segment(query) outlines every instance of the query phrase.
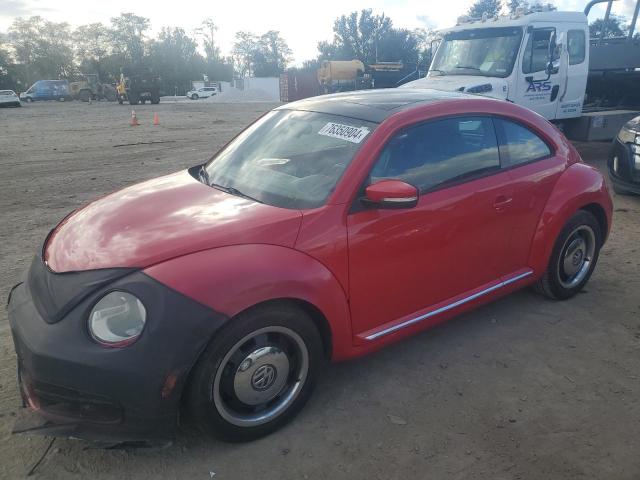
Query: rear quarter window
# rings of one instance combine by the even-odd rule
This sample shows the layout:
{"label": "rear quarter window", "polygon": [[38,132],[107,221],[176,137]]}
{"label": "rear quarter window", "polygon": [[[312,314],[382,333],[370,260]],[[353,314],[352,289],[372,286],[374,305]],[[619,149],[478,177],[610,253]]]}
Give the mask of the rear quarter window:
{"label": "rear quarter window", "polygon": [[495,119],[496,128],[500,145],[501,158],[506,167],[523,164],[546,158],[552,155],[552,151],[549,145],[535,133],[523,125],[504,119]]}

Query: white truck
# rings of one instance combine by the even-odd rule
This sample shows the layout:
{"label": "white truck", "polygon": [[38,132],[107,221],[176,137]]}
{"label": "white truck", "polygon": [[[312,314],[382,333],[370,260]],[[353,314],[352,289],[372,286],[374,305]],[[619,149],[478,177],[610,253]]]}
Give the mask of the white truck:
{"label": "white truck", "polygon": [[599,38],[590,40],[587,15],[594,4],[607,2],[605,25],[609,17],[613,0],[591,0],[583,12],[565,12],[541,9],[527,12],[520,8],[514,15],[477,19],[460,19],[455,27],[445,30],[426,77],[403,85],[412,88],[420,87],[474,93],[501,99],[522,105],[561,125],[569,137],[579,140],[604,140],[613,138],[624,123],[640,113],[640,41],[634,34],[640,4],[637,0],[629,32],[624,38],[607,38],[604,31]]}

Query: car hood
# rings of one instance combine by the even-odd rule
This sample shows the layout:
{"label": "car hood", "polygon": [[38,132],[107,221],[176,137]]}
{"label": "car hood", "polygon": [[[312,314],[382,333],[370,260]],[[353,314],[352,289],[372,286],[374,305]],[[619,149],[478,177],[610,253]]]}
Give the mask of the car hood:
{"label": "car hood", "polygon": [[299,231],[302,215],[300,211],[273,207],[223,192],[200,183],[187,170],[140,183],[106,196],[69,215],[50,234],[44,248],[44,260],[53,272],[63,272],[122,267],[144,267],[193,252],[234,244],[265,243],[292,247]]}
{"label": "car hood", "polygon": [[[469,75],[435,75],[426,77],[404,84],[401,88],[424,88],[448,91],[463,91],[469,93],[477,93],[489,97],[503,100],[508,98],[508,86],[506,79],[493,77]],[[491,89],[487,91],[486,86],[491,85]],[[473,91],[477,88],[480,91]]]}

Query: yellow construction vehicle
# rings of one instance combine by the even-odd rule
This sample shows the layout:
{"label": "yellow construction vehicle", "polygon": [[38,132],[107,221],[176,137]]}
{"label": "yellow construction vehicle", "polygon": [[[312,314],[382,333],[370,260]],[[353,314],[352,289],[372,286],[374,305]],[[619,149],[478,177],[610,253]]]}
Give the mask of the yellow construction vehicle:
{"label": "yellow construction vehicle", "polygon": [[349,61],[344,61],[326,60],[322,62],[320,67],[317,72],[318,81],[323,88],[325,93],[328,93],[358,89],[364,87],[361,85],[365,72],[365,66],[363,62],[354,59]]}
{"label": "yellow construction vehicle", "polygon": [[116,101],[116,91],[114,87],[108,84],[101,83],[97,74],[83,74],[84,80],[69,83],[69,92],[74,99],[86,102],[93,100],[100,100],[104,99],[108,101]]}

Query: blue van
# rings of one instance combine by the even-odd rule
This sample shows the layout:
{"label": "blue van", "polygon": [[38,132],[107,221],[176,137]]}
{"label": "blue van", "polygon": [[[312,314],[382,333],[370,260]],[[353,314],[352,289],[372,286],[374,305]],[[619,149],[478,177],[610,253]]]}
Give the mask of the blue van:
{"label": "blue van", "polygon": [[72,98],[69,92],[69,82],[66,80],[39,80],[32,85],[27,91],[20,94],[20,99],[23,101],[30,102],[38,100],[57,100],[62,101],[69,100]]}

